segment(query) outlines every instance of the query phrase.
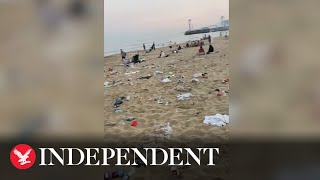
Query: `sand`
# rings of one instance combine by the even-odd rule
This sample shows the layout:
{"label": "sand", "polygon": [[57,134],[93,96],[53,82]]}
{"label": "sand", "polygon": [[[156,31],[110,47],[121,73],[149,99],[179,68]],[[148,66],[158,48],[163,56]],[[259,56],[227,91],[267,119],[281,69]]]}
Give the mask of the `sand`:
{"label": "sand", "polygon": [[[122,142],[127,142],[128,137],[138,140],[142,138],[143,134],[152,130],[154,125],[169,122],[173,130],[171,139],[183,142],[198,140],[199,141],[208,139],[215,142],[220,142],[228,139],[229,126],[224,127],[208,126],[203,124],[204,116],[219,113],[224,114],[228,114],[228,95],[224,96],[218,97],[214,91],[217,88],[224,90],[229,90],[228,84],[221,83],[222,80],[229,78],[229,41],[222,38],[215,38],[213,41],[214,48],[218,53],[201,56],[196,55],[198,47],[184,48],[179,54],[172,54],[166,58],[158,58],[161,49],[165,52],[170,52],[170,48],[166,47],[149,53],[140,52],[142,58],[147,61],[134,65],[134,68],[126,68],[120,65],[121,60],[120,55],[116,55],[105,57],[105,80],[111,83],[111,87],[105,88],[105,102],[104,106],[105,114],[105,138],[107,141]],[[193,96],[190,100],[182,101],[177,101],[176,95],[184,93],[176,91],[177,87],[191,88],[190,92]],[[116,114],[113,105],[116,99],[122,96],[130,96],[130,100],[123,103],[120,107],[125,112]],[[198,78],[200,83],[192,83],[193,75],[197,73],[207,73],[208,78]],[[135,117],[138,122],[138,127],[132,127],[130,122],[126,121],[127,117]],[[167,76],[173,76],[169,78],[172,82],[164,84],[160,81]],[[141,80],[137,78],[148,75],[152,75],[151,79]],[[154,71],[162,71],[164,74],[154,75]],[[140,72],[130,75],[125,75],[125,73],[136,72]],[[208,50],[208,45],[204,45],[204,49]],[[184,83],[177,85],[179,80]],[[112,85],[113,80],[117,83]],[[114,69],[109,72],[109,68]],[[128,81],[129,77],[133,80]]]}
{"label": "sand", "polygon": [[[218,113],[223,114],[228,114],[228,106],[229,96],[217,96],[214,89],[218,88],[224,90],[228,90],[230,85],[220,82],[223,80],[229,78],[229,41],[222,38],[213,38],[213,44],[215,49],[218,53],[201,56],[196,55],[199,47],[185,48],[179,54],[172,54],[166,58],[157,58],[162,50],[167,53],[171,52],[168,46],[149,53],[140,52],[141,57],[146,59],[146,61],[135,65],[129,68],[120,65],[121,61],[120,55],[114,55],[105,57],[105,80],[111,83],[109,87],[105,88],[104,102],[105,124],[104,132],[106,141],[111,142],[131,145],[135,143],[140,144],[147,139],[148,135],[153,133],[155,125],[169,122],[173,130],[170,138],[170,142],[178,142],[184,145],[208,143],[224,143],[228,141],[229,135],[229,126],[218,127],[203,124],[204,117]],[[204,177],[213,170],[216,177],[225,176],[226,172],[225,163],[222,169],[210,167],[201,168],[201,172],[197,168],[193,171],[189,170],[183,174],[191,179],[197,177]],[[116,113],[113,105],[116,99],[122,96],[130,96],[130,100],[123,103],[120,107],[124,112],[120,113]],[[191,89],[190,93],[193,95],[190,100],[178,101],[176,95],[185,93],[176,91],[180,88]],[[195,73],[207,73],[207,78],[198,78],[200,83],[195,83],[191,82]],[[131,122],[125,121],[129,117],[135,117],[138,122],[138,126],[132,127]],[[162,174],[161,178],[171,178],[170,169],[168,166],[168,170]],[[171,82],[165,84],[160,81],[169,75]],[[135,179],[143,178],[147,172],[139,172]],[[149,75],[153,75],[150,79],[142,80],[138,78]],[[163,74],[155,75],[154,71],[162,71]],[[124,73],[138,72],[129,76]],[[203,49],[208,50],[208,41]],[[130,58],[133,52],[127,54]],[[179,81],[184,83],[178,84]],[[152,168],[148,167],[151,172]]]}

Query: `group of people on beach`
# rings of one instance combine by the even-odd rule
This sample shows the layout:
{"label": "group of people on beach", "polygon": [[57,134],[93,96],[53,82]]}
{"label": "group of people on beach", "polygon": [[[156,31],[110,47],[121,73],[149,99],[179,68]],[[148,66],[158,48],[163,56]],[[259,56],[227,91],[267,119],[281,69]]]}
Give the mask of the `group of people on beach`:
{"label": "group of people on beach", "polygon": [[[193,41],[188,41],[184,47],[184,48],[195,47],[199,47],[199,49],[197,55],[203,55],[208,54],[215,53],[215,50],[212,44],[212,39],[211,35],[206,36],[206,34],[202,39]],[[122,59],[122,63],[126,65],[127,66],[129,66],[130,63],[137,64],[135,63],[140,63],[144,60],[139,58],[139,52],[133,55],[131,59],[127,59],[127,54],[121,49],[120,51]],[[180,44],[176,49],[172,50],[173,46],[171,41],[170,40],[169,47],[172,54],[180,53],[179,52],[183,49]],[[156,50],[155,45],[155,43],[152,44],[150,48],[151,49],[147,49],[145,43],[143,43],[143,49],[145,53],[149,53],[154,50]],[[166,54],[164,51],[160,51],[158,58],[163,58],[168,57],[170,56],[170,52],[169,54]],[[209,46],[208,51],[206,52],[203,47],[205,45],[204,40],[208,40]],[[227,31],[224,38],[226,39],[228,38]],[[222,32],[220,32],[220,37],[222,36]],[[177,46],[175,42],[174,44],[176,46]]]}
{"label": "group of people on beach", "polygon": [[148,53],[152,51],[152,50],[156,50],[154,41],[153,43],[149,50],[146,49],[145,43],[143,43],[143,48],[146,53]]}
{"label": "group of people on beach", "polygon": [[[180,46],[182,45],[178,45],[178,47],[176,49],[172,50],[173,47],[170,43],[169,47],[171,51],[172,54],[176,54],[180,52],[180,50],[184,49]],[[159,57],[157,58],[163,58],[171,56],[168,54],[166,54],[162,51],[161,50]]]}
{"label": "group of people on beach", "polygon": [[132,62],[133,64],[140,63],[144,60],[142,59],[140,59],[139,56],[139,51],[135,54],[132,56],[131,60],[127,58],[127,56],[126,52],[125,52],[121,49],[120,48],[120,52],[122,59],[122,63],[127,66],[129,66]]}
{"label": "group of people on beach", "polygon": [[209,48],[207,52],[206,54],[205,51],[202,45],[200,47],[198,51],[198,55],[203,55],[207,54],[214,53],[214,46],[213,48],[212,44],[211,45],[210,43]]}
{"label": "group of people on beach", "polygon": [[[228,39],[228,32],[226,32],[224,37],[226,38],[224,39]],[[222,32],[220,32],[220,37],[222,37]]]}

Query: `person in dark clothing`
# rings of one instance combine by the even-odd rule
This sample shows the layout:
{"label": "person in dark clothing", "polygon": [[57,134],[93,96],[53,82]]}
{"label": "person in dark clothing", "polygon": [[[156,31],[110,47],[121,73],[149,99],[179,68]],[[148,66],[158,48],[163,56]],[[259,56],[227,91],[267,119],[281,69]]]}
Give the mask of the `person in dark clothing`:
{"label": "person in dark clothing", "polygon": [[177,50],[181,50],[183,48],[179,45],[177,49]]}
{"label": "person in dark clothing", "polygon": [[150,51],[155,50],[155,45],[154,42],[150,48],[149,52],[152,52]]}
{"label": "person in dark clothing", "polygon": [[132,63],[137,64],[135,63],[140,63],[141,61],[139,59],[139,53],[135,54],[132,58]]}
{"label": "person in dark clothing", "polygon": [[211,44],[211,34],[210,36],[209,34],[208,39],[209,44]]}
{"label": "person in dark clothing", "polygon": [[169,53],[167,56],[163,51],[161,51],[159,57],[157,58],[162,58],[169,57]]}
{"label": "person in dark clothing", "polygon": [[154,50],[156,50],[155,45],[155,43],[153,43],[152,48]]}
{"label": "person in dark clothing", "polygon": [[120,48],[120,52],[122,59],[125,58],[126,58],[126,53],[121,49]]}
{"label": "person in dark clothing", "polygon": [[139,59],[139,55],[137,54],[132,57],[132,61],[134,64],[139,63],[140,63]]}
{"label": "person in dark clothing", "polygon": [[207,54],[214,53],[214,48],[210,43],[209,48],[209,49],[207,53]]}
{"label": "person in dark clothing", "polygon": [[144,51],[146,51],[146,47],[144,43],[143,42],[143,47]]}
{"label": "person in dark clothing", "polygon": [[120,53],[122,62],[124,62],[124,61],[126,58],[126,53],[121,49],[120,48]]}

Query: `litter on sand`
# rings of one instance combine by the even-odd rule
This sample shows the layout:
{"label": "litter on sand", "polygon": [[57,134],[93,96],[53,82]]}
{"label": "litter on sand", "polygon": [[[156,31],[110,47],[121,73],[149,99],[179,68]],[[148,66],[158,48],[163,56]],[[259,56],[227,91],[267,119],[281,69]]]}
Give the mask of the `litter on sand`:
{"label": "litter on sand", "polygon": [[205,118],[203,122],[204,124],[216,126],[224,126],[228,124],[229,124],[229,115],[215,114],[217,115],[209,116],[205,116]]}
{"label": "litter on sand", "polygon": [[168,83],[172,81],[168,78],[166,78],[162,80],[162,83]]}
{"label": "litter on sand", "polygon": [[138,79],[144,80],[142,79],[150,79],[152,77],[149,73],[147,76],[143,76]]}
{"label": "litter on sand", "polygon": [[117,113],[120,113],[125,112],[121,109],[115,109],[116,114]]}
{"label": "litter on sand", "polygon": [[104,87],[110,87],[109,84],[111,83],[107,81],[105,82],[104,83]]}
{"label": "litter on sand", "polygon": [[158,136],[162,136],[164,139],[168,139],[167,140],[171,138],[172,130],[173,132],[171,125],[170,127],[170,123],[168,121],[167,123],[161,124],[155,126],[154,133],[160,135]]}
{"label": "litter on sand", "polygon": [[139,73],[139,71],[135,71],[133,72],[125,73],[125,75],[129,75]]}
{"label": "litter on sand", "polygon": [[198,79],[194,78],[190,81],[193,83],[198,84],[200,81]]}
{"label": "litter on sand", "polygon": [[116,108],[118,108],[123,102],[123,100],[127,97],[119,97],[121,98],[117,98],[115,102],[113,107]]}
{"label": "litter on sand", "polygon": [[186,94],[181,94],[177,95],[177,99],[180,100],[187,100],[191,99],[192,95],[191,93],[184,93]]}
{"label": "litter on sand", "polygon": [[201,78],[199,77],[204,78],[208,78],[207,73],[197,73],[193,75],[193,78]]}
{"label": "litter on sand", "polygon": [[192,88],[186,87],[179,85],[178,85],[176,89],[178,92],[188,92],[192,91]]}
{"label": "litter on sand", "polygon": [[155,75],[163,74],[163,72],[161,71],[155,71],[154,74]]}
{"label": "litter on sand", "polygon": [[197,73],[193,75],[193,78],[198,78],[203,76],[203,73]]}
{"label": "litter on sand", "polygon": [[132,121],[136,119],[135,117],[129,117],[125,120],[128,121]]}
{"label": "litter on sand", "polygon": [[138,121],[134,120],[133,120],[131,124],[131,126],[136,127],[138,125]]}

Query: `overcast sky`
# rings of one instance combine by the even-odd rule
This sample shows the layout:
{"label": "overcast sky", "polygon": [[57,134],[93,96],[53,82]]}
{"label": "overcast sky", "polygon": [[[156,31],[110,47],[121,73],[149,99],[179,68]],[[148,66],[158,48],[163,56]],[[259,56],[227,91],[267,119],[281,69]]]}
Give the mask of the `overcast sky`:
{"label": "overcast sky", "polygon": [[215,24],[219,20],[221,16],[229,17],[229,0],[104,0],[104,22],[105,32],[142,32],[159,31],[182,30],[187,30],[188,26],[188,19],[192,19],[193,26],[196,28]]}

